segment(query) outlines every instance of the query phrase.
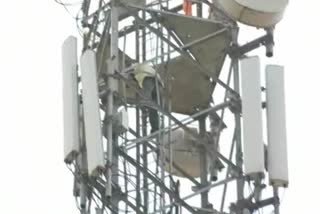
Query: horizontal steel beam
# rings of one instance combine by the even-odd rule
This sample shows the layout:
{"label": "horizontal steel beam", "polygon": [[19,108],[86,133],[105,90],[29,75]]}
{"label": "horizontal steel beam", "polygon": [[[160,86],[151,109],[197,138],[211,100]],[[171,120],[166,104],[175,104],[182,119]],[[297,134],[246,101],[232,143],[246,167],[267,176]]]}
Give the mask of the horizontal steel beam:
{"label": "horizontal steel beam", "polygon": [[203,37],[193,41],[181,47],[181,49],[187,49],[197,44],[199,44],[204,42],[217,36],[218,36],[223,33],[229,30],[227,28],[223,28],[217,31],[207,35]]}
{"label": "horizontal steel beam", "polygon": [[254,40],[244,45],[240,46],[234,46],[229,48],[229,50],[227,50],[227,52],[231,57],[232,58],[240,58],[245,54],[263,45],[269,44],[269,43],[273,42],[273,38],[272,34],[267,34]]}
{"label": "horizontal steel beam", "polygon": [[[220,104],[218,104],[212,107],[210,107],[206,109],[196,113],[187,118],[186,118],[181,121],[180,122],[185,126],[195,121],[199,116],[213,112],[220,110],[229,106],[230,104],[230,102],[228,100],[227,102]],[[127,149],[131,149],[135,145],[149,139],[154,138],[160,133],[165,134],[169,132],[171,128],[171,132],[172,131],[176,130],[181,127],[178,126],[180,125],[174,124],[173,125],[157,131],[149,135],[138,139],[133,141],[133,142],[128,145]]]}
{"label": "horizontal steel beam", "polygon": [[[136,28],[136,27],[137,26],[133,25],[120,31],[119,32],[119,38],[124,36],[133,32],[135,32]],[[179,5],[173,8],[168,10],[170,12],[176,13],[182,10],[183,8],[183,6],[181,5]],[[157,21],[156,20],[155,18],[149,18],[151,19],[147,19],[146,22],[149,24],[151,24]],[[140,28],[143,28],[141,25]],[[195,4],[194,2],[193,4]]]}
{"label": "horizontal steel beam", "polygon": [[245,209],[245,208],[251,211],[252,212],[261,208],[272,205],[275,203],[279,203],[279,198],[278,198],[273,197],[258,201],[254,203],[251,201],[247,199],[244,199],[239,201],[235,204],[233,204],[230,206],[230,210],[234,211],[234,212]]}

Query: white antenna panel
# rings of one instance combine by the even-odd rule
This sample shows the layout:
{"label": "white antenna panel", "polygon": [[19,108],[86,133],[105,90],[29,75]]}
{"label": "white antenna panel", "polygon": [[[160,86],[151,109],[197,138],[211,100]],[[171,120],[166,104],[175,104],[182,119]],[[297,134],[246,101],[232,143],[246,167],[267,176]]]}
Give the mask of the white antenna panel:
{"label": "white antenna panel", "polygon": [[86,145],[87,149],[88,166],[89,174],[92,176],[97,176],[100,169],[104,168],[104,160],[103,151],[102,134],[99,107],[98,87],[97,82],[97,75],[96,58],[95,54],[92,50],[88,50],[83,53],[81,60],[81,76],[83,92],[83,108],[84,112],[85,132]]}
{"label": "white antenna panel", "polygon": [[69,36],[64,42],[62,48],[62,55],[63,77],[63,105],[64,127],[64,159],[67,164],[73,161],[79,152],[80,145],[79,138],[79,106],[78,87],[77,64],[77,40],[74,36]]}
{"label": "white antenna panel", "polygon": [[242,99],[243,132],[244,162],[245,173],[248,175],[258,173],[264,171],[264,149],[262,129],[262,104],[261,95],[260,72],[260,59],[257,57],[252,57],[241,60],[241,77]]}
{"label": "white antenna panel", "polygon": [[266,68],[267,108],[267,117],[268,139],[268,162],[269,180],[272,185],[281,186],[288,186],[288,167],[287,152],[286,127],[285,104],[284,75],[284,69],[282,66],[272,65],[268,65]]}
{"label": "white antenna panel", "polygon": [[232,18],[245,24],[257,27],[270,27],[278,23],[282,19],[284,12],[289,0],[217,0],[225,12]]}

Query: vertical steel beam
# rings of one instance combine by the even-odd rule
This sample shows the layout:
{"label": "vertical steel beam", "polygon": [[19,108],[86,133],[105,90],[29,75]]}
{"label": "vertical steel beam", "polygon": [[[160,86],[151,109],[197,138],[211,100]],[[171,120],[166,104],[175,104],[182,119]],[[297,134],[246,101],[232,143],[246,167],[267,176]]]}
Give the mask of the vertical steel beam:
{"label": "vertical steel beam", "polygon": [[[136,168],[136,202],[137,206],[142,203],[141,202],[140,185],[140,178],[141,180],[140,172],[139,168]],[[136,35],[136,61],[139,62],[140,60],[140,33],[139,26],[136,21],[135,27],[136,27],[135,37]],[[136,132],[139,137],[140,135],[140,109],[137,105],[136,110]],[[138,165],[140,165],[140,150],[141,144],[136,144],[136,160]]]}
{"label": "vertical steel beam", "polygon": [[[148,177],[143,174],[143,188],[144,206],[144,213],[148,213],[149,194],[148,185]],[[142,146],[142,158],[144,170],[148,170],[148,154],[146,142],[144,142]],[[147,136],[147,113],[146,108],[143,108],[142,111],[142,134],[143,136]]]}
{"label": "vertical steel beam", "polygon": [[[112,159],[112,183],[118,186],[119,182],[119,157],[117,153],[114,153]],[[120,193],[117,188],[114,188],[113,187],[111,200],[113,209],[118,212],[119,210],[119,195]],[[112,137],[113,141],[113,150],[114,150],[119,146],[118,143],[118,136],[115,134],[114,133]]]}
{"label": "vertical steel beam", "polygon": [[[240,115],[239,113],[235,113],[235,121],[236,131],[235,129],[236,135],[235,137],[236,141],[236,166],[242,169],[243,162],[242,157],[242,153],[241,134],[241,120]],[[240,89],[239,84],[239,60],[237,59],[233,59],[234,82],[234,86],[235,90],[239,93]],[[238,200],[244,199],[243,198],[243,181],[240,179],[238,179],[237,182],[237,190]]]}
{"label": "vertical steel beam", "polygon": [[[224,207],[226,196],[228,184],[227,182],[226,184],[224,184],[222,196],[220,210],[221,214],[222,213],[224,209]],[[234,152],[235,142],[236,142],[235,139],[235,133],[232,140],[232,143],[229,154],[229,160],[232,160],[233,152]],[[230,172],[231,169],[229,165],[227,168],[226,176],[225,179],[228,179]]]}
{"label": "vertical steel beam", "polygon": [[[199,159],[200,167],[200,177],[201,187],[204,187],[208,185],[207,176],[207,171],[208,167],[206,150],[205,148],[201,146],[199,149],[199,154],[200,161]],[[206,131],[206,118],[207,117],[203,116],[199,119],[199,133],[201,137],[205,137]],[[209,204],[208,199],[208,191],[204,191],[206,192],[201,193],[201,208],[207,208],[208,204]],[[198,17],[202,17],[202,3],[197,3],[197,15]]]}
{"label": "vertical steel beam", "polygon": [[[79,105],[80,121],[80,126],[79,124],[80,130],[80,153],[78,157],[79,171],[79,173],[82,175],[80,176],[87,175],[88,175],[88,170],[87,155],[85,143],[85,135],[84,126],[83,105],[81,104]],[[82,178],[80,185],[80,207],[82,211],[82,213],[86,213],[87,195],[87,187],[84,180]]]}
{"label": "vertical steel beam", "polygon": [[[157,167],[159,169],[160,167],[160,178],[163,183],[165,183],[165,170],[164,168],[166,160],[165,161],[164,142],[164,133],[159,131],[158,138],[159,147]],[[165,58],[164,54],[165,54],[164,46],[165,44],[163,40],[159,38],[160,37],[156,35],[157,40],[157,44],[160,43],[160,62],[161,64],[165,62]],[[165,214],[166,213],[165,202],[165,196],[164,192],[161,188],[160,190],[159,201],[160,199],[159,208],[161,209],[161,213]],[[163,107],[164,103],[163,104],[164,99],[160,98],[161,94],[160,92],[159,81],[155,81],[156,90],[157,96],[157,104]],[[164,125],[164,115],[162,114],[158,114],[158,126],[162,129]],[[169,8],[168,7],[168,3],[167,0],[163,0],[165,1],[160,1],[160,6],[161,4],[160,10],[165,7]],[[164,35],[164,30],[165,30],[159,22],[158,21],[157,26],[162,35]],[[159,46],[158,48],[157,46],[156,53],[156,62],[159,63],[158,58],[159,58],[158,51]],[[170,138],[170,134],[169,132],[168,138],[169,138],[168,142],[171,142]],[[171,164],[169,167],[170,171],[171,169]],[[163,4],[167,4],[164,7]],[[157,196],[155,193],[155,197]],[[162,102],[159,101],[161,100]]]}
{"label": "vertical steel beam", "polygon": [[[136,168],[136,203],[137,205],[141,204],[141,198],[140,187],[141,187],[140,183],[141,175],[140,177],[140,172],[139,168]],[[136,107],[136,132],[139,137],[140,135],[140,111],[139,107]],[[140,165],[140,154],[141,156],[140,150],[141,144],[137,144],[136,147],[136,160],[138,165]]]}
{"label": "vertical steel beam", "polygon": [[[143,189],[144,195],[144,212],[147,213],[148,213],[149,194],[148,187],[148,177],[144,175],[143,176]],[[146,60],[147,45],[146,44],[146,28],[143,28],[142,31],[142,62],[145,62]],[[142,111],[142,136],[147,136],[147,112],[146,108],[143,108]],[[148,168],[148,159],[147,146],[144,142],[142,148],[143,151],[142,156],[143,162],[143,166],[146,171]],[[146,20],[146,12],[144,11],[142,11],[142,19],[145,20]]]}
{"label": "vertical steel beam", "polygon": [[197,3],[197,16],[202,18],[203,14],[202,9],[203,11],[203,8],[202,3]]}
{"label": "vertical steel beam", "polygon": [[[206,149],[202,146],[200,146],[199,149],[199,154],[200,162],[199,160],[200,166],[200,176],[201,186],[202,188],[207,186],[208,184],[207,175],[208,165],[207,158],[207,154]],[[199,133],[202,138],[204,138],[206,134],[206,116],[202,116],[199,120]],[[209,202],[208,201],[208,191],[204,191],[206,192],[201,193],[201,207],[203,208],[207,208]]]}
{"label": "vertical steel beam", "polygon": [[[116,0],[112,0],[111,3],[111,34],[110,57],[111,57],[110,61],[111,65],[110,74],[108,72],[108,84],[109,90],[107,108],[107,114],[109,118],[108,129],[107,128],[108,144],[110,150],[108,150],[108,155],[111,161],[108,170],[112,172],[108,174],[108,181],[110,184],[110,181],[116,185],[119,183],[118,176],[118,154],[113,154],[113,150],[118,146],[118,141],[117,136],[114,132],[112,123],[113,119],[112,119],[117,109],[116,104],[113,96],[117,89],[117,80],[112,77],[111,75],[115,74],[119,69],[118,37],[119,38],[118,32],[119,18],[118,12],[119,8]],[[113,209],[118,212],[119,208],[119,198],[114,196],[114,192],[112,190],[113,197],[111,197],[111,201],[113,206]]]}
{"label": "vertical steel beam", "polygon": [[[242,171],[243,165],[242,153],[241,132],[241,120],[240,113],[235,112],[237,113],[234,114],[235,118],[235,131],[236,151],[236,164],[238,168]],[[232,59],[233,75],[234,85],[234,89],[239,95],[240,89],[239,66],[239,61],[238,57],[233,57]],[[237,197],[238,201],[243,199],[244,197],[244,181],[242,178],[238,178],[240,179],[237,179]],[[234,44],[238,44],[238,28],[234,28],[232,32],[232,36],[233,42]],[[242,211],[238,211],[238,214],[242,213]]]}
{"label": "vertical steel beam", "polygon": [[274,205],[274,214],[280,214],[280,208],[279,197],[278,188],[279,187],[275,186],[273,188],[274,199],[275,197],[274,202],[275,200]]}
{"label": "vertical steel beam", "polygon": [[109,119],[106,126],[107,134],[107,176],[106,195],[110,197],[112,194],[112,174],[113,160],[114,162],[113,155],[113,126],[111,118],[112,118],[114,111],[114,102],[113,98],[114,90],[114,85],[116,85],[116,80],[112,76],[118,69],[118,9],[114,0],[111,3],[111,37],[110,54],[111,58],[109,62],[110,64],[110,69],[107,69],[107,83],[109,91],[107,97],[107,109],[106,113]]}

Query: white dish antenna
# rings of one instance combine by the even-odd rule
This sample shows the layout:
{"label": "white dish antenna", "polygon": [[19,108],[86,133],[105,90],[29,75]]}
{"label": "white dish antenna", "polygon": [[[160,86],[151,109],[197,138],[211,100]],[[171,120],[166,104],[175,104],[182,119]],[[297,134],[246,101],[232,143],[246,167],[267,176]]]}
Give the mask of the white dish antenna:
{"label": "white dish antenna", "polygon": [[282,18],[285,10],[289,0],[218,0],[218,1],[222,8],[229,16],[235,20],[251,26],[267,28],[265,27],[271,27],[278,23]]}

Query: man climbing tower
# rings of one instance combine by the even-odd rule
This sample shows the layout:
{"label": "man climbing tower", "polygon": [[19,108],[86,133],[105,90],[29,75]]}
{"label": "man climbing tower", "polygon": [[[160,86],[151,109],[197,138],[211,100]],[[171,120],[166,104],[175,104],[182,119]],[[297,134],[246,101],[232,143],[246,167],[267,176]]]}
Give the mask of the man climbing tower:
{"label": "man climbing tower", "polygon": [[[157,95],[156,80],[156,71],[149,65],[145,63],[141,63],[143,64],[137,64],[133,65],[133,71],[134,77],[138,84],[141,89],[142,89],[144,96],[155,103],[158,103]],[[151,133],[155,132],[159,130],[159,124],[158,111],[153,108],[147,108],[149,113],[149,120],[151,127]],[[163,85],[159,76],[158,74],[157,76],[158,82],[160,87]]]}
{"label": "man climbing tower", "polygon": [[183,9],[185,13],[185,15],[192,16],[192,4],[191,0],[182,0],[184,1],[183,4]]}

